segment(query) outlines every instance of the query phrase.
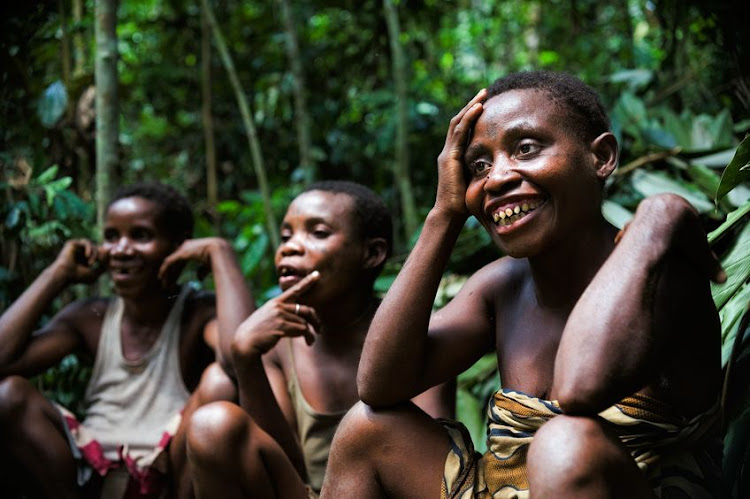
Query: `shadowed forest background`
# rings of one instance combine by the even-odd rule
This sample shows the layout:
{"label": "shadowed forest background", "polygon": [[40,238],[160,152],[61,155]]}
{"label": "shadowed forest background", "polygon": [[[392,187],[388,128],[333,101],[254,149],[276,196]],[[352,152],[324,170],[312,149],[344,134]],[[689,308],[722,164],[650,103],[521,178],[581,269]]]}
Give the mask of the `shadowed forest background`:
{"label": "shadowed forest background", "polygon": [[[52,259],[70,236],[98,239],[97,209],[116,186],[138,180],[164,180],[189,195],[198,217],[197,236],[218,234],[233,242],[247,280],[261,302],[278,292],[272,259],[280,220],[289,201],[311,180],[339,178],[365,183],[383,196],[396,219],[396,253],[376,285],[385,292],[401,265],[435,196],[436,164],[450,118],[481,88],[508,72],[529,69],[563,70],[577,75],[600,92],[622,149],[620,166],[608,183],[605,216],[621,228],[644,195],[667,191],[683,194],[701,213],[713,247],[731,278],[713,292],[723,320],[724,365],[739,363],[739,349],[750,328],[741,320],[750,302],[750,186],[750,142],[741,142],[750,129],[750,43],[741,0],[619,0],[608,2],[589,0],[425,0],[299,1],[179,0],[44,0],[33,2],[6,2],[0,9],[0,308],[4,310]],[[470,219],[455,251],[434,306],[446,304],[471,272],[500,256],[480,226]],[[468,423],[479,449],[483,448],[483,406],[498,383],[493,356],[488,356],[459,378],[459,417]],[[46,392],[68,406],[76,401],[88,373],[87,360],[72,356],[37,380]],[[750,427],[750,403],[731,408],[735,428]],[[58,306],[93,290],[80,286],[59,297]],[[106,8],[113,12],[112,37],[104,33]],[[747,430],[734,431],[727,438],[748,439]],[[98,62],[110,63],[111,77],[97,67]]]}

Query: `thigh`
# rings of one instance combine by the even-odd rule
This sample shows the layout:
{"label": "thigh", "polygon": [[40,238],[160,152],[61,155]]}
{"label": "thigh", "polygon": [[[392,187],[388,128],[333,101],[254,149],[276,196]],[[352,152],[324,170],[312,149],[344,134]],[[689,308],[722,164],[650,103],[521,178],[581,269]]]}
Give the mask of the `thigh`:
{"label": "thigh", "polygon": [[384,497],[432,498],[439,497],[445,463],[450,447],[450,441],[446,430],[437,422],[411,403],[379,411],[360,403],[347,414],[335,436],[323,489],[324,497],[343,497],[355,495],[359,497]]}

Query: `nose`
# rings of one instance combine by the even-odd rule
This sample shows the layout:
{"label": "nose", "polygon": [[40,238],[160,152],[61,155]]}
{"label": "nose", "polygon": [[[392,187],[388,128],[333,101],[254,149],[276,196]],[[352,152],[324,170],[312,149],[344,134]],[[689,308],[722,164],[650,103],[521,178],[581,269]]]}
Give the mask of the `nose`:
{"label": "nose", "polygon": [[132,247],[131,242],[129,238],[124,236],[119,238],[111,245],[110,252],[113,255],[127,255],[132,253]]}
{"label": "nose", "polygon": [[510,159],[500,156],[494,159],[493,164],[488,174],[484,187],[485,191],[500,192],[506,191],[511,189],[521,182],[522,177],[518,170]]}
{"label": "nose", "polygon": [[282,242],[279,248],[279,252],[281,256],[289,256],[304,253],[304,245],[299,241],[298,237],[293,235],[286,240]]}

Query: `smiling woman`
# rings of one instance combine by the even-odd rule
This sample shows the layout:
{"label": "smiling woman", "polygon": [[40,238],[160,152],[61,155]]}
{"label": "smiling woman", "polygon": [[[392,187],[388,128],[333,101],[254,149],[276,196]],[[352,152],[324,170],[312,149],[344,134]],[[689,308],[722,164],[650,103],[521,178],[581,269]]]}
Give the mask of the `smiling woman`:
{"label": "smiling woman", "polygon": [[[182,426],[201,402],[234,397],[234,387],[220,368],[205,369],[216,357],[219,347],[254,307],[229,243],[219,238],[189,239],[194,221],[187,200],[165,184],[150,183],[125,186],[108,205],[101,247],[87,240],[68,240],[57,258],[0,318],[0,431],[5,453],[11,455],[22,470],[37,479],[23,487],[49,497],[80,497],[82,492],[98,494],[112,469],[130,476],[130,487],[143,495],[153,494],[170,484],[180,491],[186,471]],[[39,372],[75,350],[82,350],[94,358],[94,368],[84,396],[85,418],[81,423],[69,412],[45,399],[23,376]],[[68,305],[34,333],[34,326],[51,301],[69,284],[95,281],[105,270],[111,276],[116,296],[109,298],[92,297]],[[191,259],[212,266],[217,296],[176,284],[182,267]]]}

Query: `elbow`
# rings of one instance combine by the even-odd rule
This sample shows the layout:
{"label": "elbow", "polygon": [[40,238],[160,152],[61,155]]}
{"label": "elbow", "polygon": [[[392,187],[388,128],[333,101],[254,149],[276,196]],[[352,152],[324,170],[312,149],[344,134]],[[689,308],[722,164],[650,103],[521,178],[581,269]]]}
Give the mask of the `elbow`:
{"label": "elbow", "polygon": [[609,390],[606,390],[606,384],[602,385],[597,383],[587,382],[583,380],[576,381],[572,380],[564,380],[552,392],[556,394],[556,398],[562,412],[568,415],[589,416],[594,416],[617,401],[617,400],[610,401],[608,396]]}
{"label": "elbow", "polygon": [[382,383],[375,382],[374,378],[363,375],[361,370],[357,378],[358,397],[366,405],[376,409],[389,407],[398,404],[399,399],[387,390],[384,390]]}

